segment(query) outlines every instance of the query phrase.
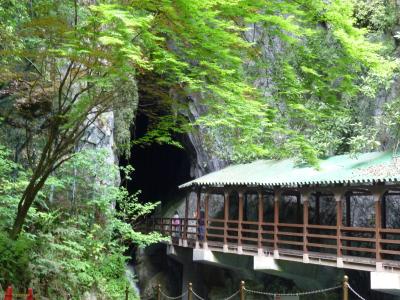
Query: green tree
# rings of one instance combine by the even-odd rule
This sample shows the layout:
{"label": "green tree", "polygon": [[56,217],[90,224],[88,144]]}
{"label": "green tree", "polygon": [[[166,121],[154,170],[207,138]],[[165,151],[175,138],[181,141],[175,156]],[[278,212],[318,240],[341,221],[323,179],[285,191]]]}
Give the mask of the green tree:
{"label": "green tree", "polygon": [[[77,300],[86,292],[93,292],[102,295],[103,299],[122,299],[128,282],[125,273],[126,263],[129,258],[125,254],[128,246],[132,244],[145,245],[160,240],[161,236],[157,233],[145,234],[134,231],[132,226],[141,218],[151,212],[158,203],[140,204],[135,196],[128,196],[126,190],[110,184],[118,177],[119,168],[107,162],[108,151],[82,150],[55,171],[37,196],[36,203],[28,213],[25,229],[15,241],[9,238],[7,232],[16,215],[16,208],[29,176],[19,165],[10,160],[10,153],[5,147],[0,146],[0,214],[2,222],[0,224],[0,285],[5,286],[12,284],[17,288],[24,289],[28,286],[33,286],[37,293],[52,299],[64,299],[69,296]],[[111,209],[115,204],[122,208],[118,211]],[[131,289],[130,294],[135,295]]]}
{"label": "green tree", "polygon": [[[259,157],[274,157],[294,155],[305,161],[316,164],[320,152],[311,141],[312,132],[319,131],[325,132],[330,126],[319,126],[328,123],[332,124],[336,112],[347,113],[345,103],[352,100],[366,85],[376,91],[376,83],[389,76],[396,65],[379,54],[380,46],[365,40],[365,31],[355,28],[352,16],[352,5],[347,1],[267,1],[192,0],[98,1],[91,6],[87,2],[36,0],[29,5],[8,1],[2,2],[0,13],[6,18],[5,25],[0,27],[0,34],[8,43],[2,43],[1,83],[5,109],[0,110],[5,123],[20,130],[27,162],[32,170],[32,176],[21,198],[11,234],[14,239],[21,231],[29,209],[51,173],[69,159],[86,130],[103,112],[120,109],[129,104],[136,92],[136,79],[141,83],[150,78],[143,87],[170,108],[169,113],[174,116],[187,105],[186,97],[199,98],[207,111],[194,125],[207,128],[210,145],[221,145],[214,142],[220,140],[224,146],[215,150],[229,160],[247,160]],[[171,142],[168,127],[186,126],[182,119],[167,116],[160,120],[161,132],[156,129],[151,132],[160,142]],[[255,84],[269,75],[274,83],[266,90]],[[268,40],[281,44],[280,50],[268,55]],[[254,30],[253,39],[249,40],[249,30],[251,26],[262,30]],[[377,80],[359,82],[360,75]],[[173,104],[171,95],[183,101]]]}

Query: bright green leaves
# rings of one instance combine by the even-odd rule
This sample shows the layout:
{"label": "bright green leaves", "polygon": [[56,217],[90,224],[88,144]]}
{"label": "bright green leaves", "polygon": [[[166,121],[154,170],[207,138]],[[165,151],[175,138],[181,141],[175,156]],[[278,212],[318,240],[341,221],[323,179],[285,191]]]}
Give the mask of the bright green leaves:
{"label": "bright green leaves", "polygon": [[381,32],[386,31],[392,27],[396,22],[396,5],[394,1],[388,0],[358,0],[354,2],[354,13],[356,20],[357,26],[366,28],[370,30],[375,31]]}
{"label": "bright green leaves", "polygon": [[[98,40],[103,46],[109,46],[105,48],[112,54],[119,54],[121,58],[125,58],[133,64],[136,68],[143,69],[151,69],[140,41],[140,37],[141,33],[148,30],[154,18],[151,14],[144,15],[139,12],[130,9],[126,6],[121,5],[97,4],[98,5],[93,5],[89,8],[93,15],[90,23],[99,24],[101,28],[98,32]],[[89,29],[92,24],[89,24]]]}
{"label": "bright green leaves", "polygon": [[[185,108],[174,109],[189,97],[195,98],[204,108],[200,117],[193,125],[200,125],[215,143],[226,144],[224,158],[253,157],[248,151],[254,151],[256,157],[285,153],[291,155],[290,149],[297,149],[307,141],[313,140],[313,131],[320,133],[324,130],[323,123],[333,124],[337,112],[350,114],[349,108],[361,92],[372,98],[393,73],[398,64],[381,53],[385,47],[366,38],[366,30],[354,27],[353,8],[352,2],[341,0],[326,1],[205,0],[154,0],[132,1],[128,4],[124,1],[99,1],[92,5],[79,3],[76,12],[72,1],[60,4],[43,0],[34,2],[34,18],[27,14],[28,8],[22,5],[21,22],[8,21],[26,50],[14,52],[21,61],[28,53],[45,75],[47,88],[59,89],[65,68],[73,61],[70,78],[76,78],[75,83],[69,86],[69,79],[61,90],[59,97],[71,100],[71,91],[78,89],[85,90],[67,114],[69,121],[64,123],[64,129],[70,129],[96,107],[112,108],[121,83],[135,76],[146,81],[141,83],[161,105],[163,114],[149,133],[144,143],[154,142],[174,144],[173,135],[187,127],[185,122],[175,122],[171,116]],[[370,11],[361,0],[355,3],[357,21]],[[13,2],[12,11],[0,10],[0,15],[17,14],[21,6]],[[380,5],[375,12],[378,19],[384,21],[382,4],[387,0],[375,0]],[[179,96],[171,102],[171,91]],[[297,144],[289,149],[284,142]],[[313,153],[304,147],[308,157]]]}
{"label": "bright green leaves", "polygon": [[321,76],[318,72],[311,68],[309,68],[305,66],[302,66],[300,67],[303,72],[309,74],[313,75],[317,77],[321,77],[322,75]]}
{"label": "bright green leaves", "polygon": [[122,45],[125,43],[120,39],[115,37],[109,36],[103,36],[99,38],[99,40],[102,44],[107,46],[108,45]]}
{"label": "bright green leaves", "polygon": [[[134,231],[132,226],[136,220],[150,213],[158,203],[139,204],[135,195],[129,196],[125,190],[115,186],[119,172],[119,168],[107,160],[109,153],[104,150],[84,150],[79,152],[52,175],[46,183],[29,214],[24,231],[17,240],[11,240],[6,233],[13,220],[20,195],[24,189],[9,189],[18,185],[26,186],[25,174],[15,162],[11,162],[7,148],[0,146],[0,248],[1,258],[0,282],[3,286],[12,281],[14,286],[19,289],[34,282],[36,292],[42,294],[46,291],[49,298],[55,299],[68,294],[72,297],[78,299],[86,292],[95,292],[105,298],[118,300],[125,297],[125,289],[128,284],[125,272],[127,258],[125,255],[126,243],[134,242],[143,246],[159,240],[163,237],[156,233],[148,235]],[[116,202],[122,207],[119,211],[111,209]],[[130,299],[136,299],[135,293],[130,291]],[[124,169],[128,173],[133,170],[130,166]]]}
{"label": "bright green leaves", "polygon": [[[269,97],[264,98],[271,107],[275,109],[274,126],[268,128],[269,132],[261,131],[272,139],[273,146],[266,143],[260,147],[269,147],[271,154],[277,151],[281,155],[300,157],[300,160],[315,163],[317,157],[350,150],[347,136],[352,130],[343,128],[350,125],[351,109],[361,93],[373,98],[378,90],[386,87],[399,64],[385,55],[382,45],[369,41],[364,30],[354,27],[353,7],[349,1],[334,0],[329,2],[323,1],[306,1],[253,2],[258,8],[255,14],[247,19],[258,23],[249,30],[255,37],[254,44],[254,64],[250,64],[246,74],[252,77]],[[336,119],[345,120],[344,126],[337,126]],[[252,7],[248,2],[246,8]]]}

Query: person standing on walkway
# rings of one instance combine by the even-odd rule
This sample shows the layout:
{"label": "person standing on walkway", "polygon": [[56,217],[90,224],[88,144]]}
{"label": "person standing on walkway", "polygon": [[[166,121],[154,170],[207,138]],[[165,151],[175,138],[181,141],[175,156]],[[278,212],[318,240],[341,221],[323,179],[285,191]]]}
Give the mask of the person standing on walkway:
{"label": "person standing on walkway", "polygon": [[173,216],[172,221],[172,237],[179,238],[180,236],[180,218],[177,210],[176,210]]}
{"label": "person standing on walkway", "polygon": [[205,214],[204,210],[201,210],[200,213],[199,220],[198,218],[199,234],[199,241],[203,241],[204,240],[205,232]]}

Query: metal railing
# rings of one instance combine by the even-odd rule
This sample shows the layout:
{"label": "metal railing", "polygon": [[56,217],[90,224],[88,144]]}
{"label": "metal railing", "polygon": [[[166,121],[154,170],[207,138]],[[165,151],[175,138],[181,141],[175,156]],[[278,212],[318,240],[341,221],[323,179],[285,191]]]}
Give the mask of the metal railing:
{"label": "metal railing", "polygon": [[[265,291],[252,290],[247,288],[244,281],[240,282],[238,290],[226,297],[220,300],[229,300],[235,298],[237,295],[240,300],[244,300],[246,294],[250,294],[264,296],[272,297],[272,299],[277,299],[284,296],[296,296],[300,297],[303,296],[314,295],[332,292],[342,290],[341,295],[343,300],[349,300],[349,290],[361,299],[367,300],[361,296],[350,286],[348,282],[349,278],[345,275],[342,282],[338,284],[328,288],[305,291],[290,293],[281,293]],[[202,296],[193,289],[192,283],[188,283],[186,291],[179,295],[175,296],[170,296],[165,293],[162,289],[161,284],[158,284],[157,289],[155,295],[157,300],[167,299],[172,300],[182,299],[187,296],[187,300],[195,300],[193,299],[205,300],[206,296]]]}

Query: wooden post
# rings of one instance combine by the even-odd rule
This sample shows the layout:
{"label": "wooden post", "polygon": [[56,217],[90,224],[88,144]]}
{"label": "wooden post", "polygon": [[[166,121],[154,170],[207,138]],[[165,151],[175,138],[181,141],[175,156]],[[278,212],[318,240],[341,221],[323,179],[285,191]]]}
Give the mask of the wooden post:
{"label": "wooden post", "polygon": [[342,194],[340,193],[335,193],[334,197],[336,202],[336,230],[337,251],[337,266],[339,267],[343,267],[342,254],[341,232],[342,222],[342,201],[341,203],[342,198]]}
{"label": "wooden post", "polygon": [[[32,288],[28,288],[28,291],[26,300],[34,300],[33,290]],[[126,299],[128,300],[128,298]]]}
{"label": "wooden post", "polygon": [[350,193],[346,193],[345,200],[346,198],[346,226],[349,227],[351,226],[351,195]]}
{"label": "wooden post", "polygon": [[242,281],[240,283],[240,290],[239,294],[240,296],[240,300],[244,300],[245,298],[245,283],[246,282]]}
{"label": "wooden post", "polygon": [[186,195],[185,202],[185,214],[183,228],[183,237],[181,237],[185,240],[187,240],[188,225],[189,211],[189,195],[191,195],[187,193]]}
{"label": "wooden post", "polygon": [[207,243],[208,223],[209,215],[209,199],[210,195],[209,192],[207,192],[205,198],[205,205],[204,203],[205,209],[205,218],[204,223],[205,221],[204,228],[204,245],[203,243],[204,248],[207,248],[208,244]]}
{"label": "wooden post", "polygon": [[297,224],[301,224],[301,195],[300,193],[296,195],[296,222]]}
{"label": "wooden post", "polygon": [[[172,238],[173,234],[173,226],[172,220],[174,219],[170,218],[169,219],[169,234]],[[175,231],[177,229],[175,228],[174,228]]]}
{"label": "wooden post", "polygon": [[243,212],[243,201],[244,195],[243,191],[239,191],[239,196],[238,215],[238,252],[241,253],[242,251],[242,230]]}
{"label": "wooden post", "polygon": [[190,281],[188,284],[188,300],[192,300],[193,296],[193,292],[191,291],[193,291],[192,284]]}
{"label": "wooden post", "polygon": [[[381,220],[382,218],[381,227],[384,229],[388,228],[387,227],[387,196],[388,196],[387,192],[385,192],[382,197],[381,214]],[[387,235],[385,233],[381,233],[381,239],[387,239]],[[382,249],[381,247],[382,250],[388,249],[384,246],[386,245],[381,245]]]}
{"label": "wooden post", "polygon": [[309,210],[309,195],[308,193],[306,194],[302,194],[301,196],[303,199],[303,258],[307,257],[306,258],[306,259],[308,263],[308,250],[307,245],[308,241],[307,237],[308,233]]}
{"label": "wooden post", "polygon": [[[350,227],[351,227],[352,218],[351,217],[351,200],[352,192],[347,192],[345,195],[345,205],[346,211],[345,226]],[[353,242],[351,240],[347,240],[345,243],[347,247],[352,247]],[[346,254],[349,255],[353,254],[350,252],[352,251],[347,250]],[[347,234],[349,234],[348,232]]]}
{"label": "wooden post", "polygon": [[321,193],[319,192],[318,191],[315,195],[316,202],[316,206],[315,211],[316,211],[315,222],[317,225],[321,225],[320,214],[320,199]]}
{"label": "wooden post", "polygon": [[263,237],[262,233],[263,229],[263,222],[264,210],[263,199],[263,195],[261,191],[259,191],[258,194],[258,254],[261,255],[263,254],[263,248],[262,241]]}
{"label": "wooden post", "polygon": [[246,221],[248,221],[248,215],[247,217],[248,211],[248,200],[249,196],[248,193],[244,193],[243,202],[243,219],[241,220]]}
{"label": "wooden post", "polygon": [[343,281],[343,300],[349,300],[348,283],[348,277],[349,276],[345,275]]}
{"label": "wooden post", "polygon": [[381,265],[382,261],[381,248],[381,241],[382,213],[382,205],[381,201],[383,193],[381,192],[376,192],[378,193],[374,193],[375,209],[375,235],[376,243],[375,241],[376,249],[376,263],[378,271],[381,271],[382,267]]}
{"label": "wooden post", "polygon": [[281,197],[281,193],[279,191],[275,191],[274,196],[274,256],[277,258],[279,256],[278,247],[278,233],[279,227],[278,229],[279,219],[279,202]]}
{"label": "wooden post", "polygon": [[8,286],[8,287],[5,294],[4,299],[5,300],[12,300],[13,298],[13,290],[12,286]]}
{"label": "wooden post", "polygon": [[229,215],[229,193],[230,192],[226,191],[224,193],[224,251],[227,251],[228,249],[228,229],[229,223],[228,225]]}
{"label": "wooden post", "polygon": [[382,209],[381,207],[382,228],[386,228],[387,226],[387,193],[385,193],[382,197]]}
{"label": "wooden post", "polygon": [[195,227],[196,233],[195,237],[196,239],[196,248],[198,247],[199,241],[198,243],[199,237],[199,231],[200,233],[199,224],[200,213],[201,199],[201,190],[199,189],[196,194],[196,219],[197,217],[196,224],[196,229]]}
{"label": "wooden post", "polygon": [[158,284],[157,293],[157,300],[161,300],[161,284]]}

